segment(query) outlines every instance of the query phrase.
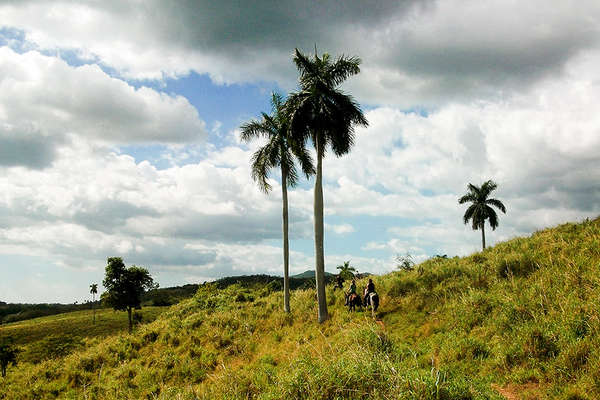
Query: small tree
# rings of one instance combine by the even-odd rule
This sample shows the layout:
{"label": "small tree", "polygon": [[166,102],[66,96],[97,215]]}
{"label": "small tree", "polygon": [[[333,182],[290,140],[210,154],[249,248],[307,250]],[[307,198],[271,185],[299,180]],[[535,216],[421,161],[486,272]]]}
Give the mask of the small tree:
{"label": "small tree", "polygon": [[336,267],[340,271],[339,275],[344,279],[350,279],[354,278],[355,274],[357,271],[354,267],[350,266],[350,260],[343,262],[343,265],[340,265]]}
{"label": "small tree", "polygon": [[93,322],[95,325],[95,309],[94,304],[95,300],[95,296],[97,293],[97,286],[99,286],[95,283],[94,283],[90,285],[90,292],[92,295],[92,300],[93,318]]}
{"label": "small tree", "polygon": [[397,269],[401,270],[410,271],[414,269],[415,264],[409,252],[407,252],[405,256],[398,255],[396,256],[397,268]]}
{"label": "small tree", "polygon": [[12,338],[3,338],[0,342],[0,366],[2,378],[6,376],[6,371],[9,364],[16,365],[16,357],[19,351],[13,344]]}
{"label": "small tree", "polygon": [[131,332],[133,327],[132,312],[135,309],[141,309],[141,297],[144,292],[148,290],[158,288],[158,284],[154,282],[148,271],[144,268],[133,265],[127,269],[120,257],[110,257],[108,261],[105,278],[103,284],[107,291],[103,293],[102,298],[103,302],[116,310],[128,312],[129,332]]}

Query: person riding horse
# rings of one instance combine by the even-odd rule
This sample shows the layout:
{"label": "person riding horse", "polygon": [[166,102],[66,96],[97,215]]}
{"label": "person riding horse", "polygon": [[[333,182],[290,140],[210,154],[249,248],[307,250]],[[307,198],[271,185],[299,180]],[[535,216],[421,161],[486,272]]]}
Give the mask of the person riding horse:
{"label": "person riding horse", "polygon": [[367,286],[365,290],[364,297],[364,302],[365,306],[370,304],[370,293],[376,293],[375,291],[375,287],[373,282],[370,278]]}
{"label": "person riding horse", "polygon": [[345,305],[348,305],[348,301],[349,297],[353,294],[356,295],[356,284],[355,279],[352,279],[352,281],[348,290],[345,295]]}

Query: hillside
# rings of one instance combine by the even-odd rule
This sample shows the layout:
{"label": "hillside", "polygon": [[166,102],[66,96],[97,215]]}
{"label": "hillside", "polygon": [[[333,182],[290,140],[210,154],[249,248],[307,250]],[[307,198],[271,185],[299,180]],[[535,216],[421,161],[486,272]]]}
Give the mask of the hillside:
{"label": "hillside", "polygon": [[132,335],[122,334],[90,342],[87,348],[34,365],[24,361],[10,369],[0,388],[0,399],[72,398],[101,399],[363,399],[593,399],[600,398],[600,290],[600,219],[576,224],[566,224],[505,242],[465,258],[436,258],[420,264],[413,270],[372,277],[382,300],[377,321],[367,312],[350,313],[344,308],[342,295],[329,286],[327,292],[331,319],[320,326],[316,321],[316,306],[314,289],[297,290],[292,293],[292,314],[281,313],[282,294],[275,285],[258,284],[243,287],[237,283],[219,290],[214,283],[200,286],[195,297],[173,306],[151,323],[139,327]]}

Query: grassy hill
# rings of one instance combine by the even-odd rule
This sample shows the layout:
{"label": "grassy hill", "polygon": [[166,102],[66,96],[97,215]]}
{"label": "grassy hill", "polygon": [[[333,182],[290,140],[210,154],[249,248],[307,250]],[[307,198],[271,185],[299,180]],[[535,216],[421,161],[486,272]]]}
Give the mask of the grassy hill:
{"label": "grassy hill", "polygon": [[[21,362],[37,362],[66,355],[76,350],[81,349],[107,337],[127,332],[128,328],[127,313],[104,308],[96,310],[96,319],[94,324],[92,310],[69,312],[6,324],[0,326],[0,338],[10,337],[15,345],[20,346],[21,352],[19,357]],[[152,322],[169,307],[145,307],[141,310],[136,311],[138,320],[142,324]]]}
{"label": "grassy hill", "polygon": [[372,277],[381,298],[381,309],[375,321],[368,312],[347,313],[341,293],[327,289],[331,320],[318,325],[314,289],[297,290],[292,293],[292,314],[281,313],[282,294],[274,284],[234,285],[219,289],[216,284],[201,285],[194,297],[171,307],[153,322],[139,327],[133,335],[121,334],[90,341],[84,348],[35,364],[23,360],[17,368],[11,367],[0,389],[0,399],[313,399],[544,399],[600,399],[600,219],[540,231],[527,238],[517,238],[468,257],[451,259],[437,258],[422,263],[413,270]]}

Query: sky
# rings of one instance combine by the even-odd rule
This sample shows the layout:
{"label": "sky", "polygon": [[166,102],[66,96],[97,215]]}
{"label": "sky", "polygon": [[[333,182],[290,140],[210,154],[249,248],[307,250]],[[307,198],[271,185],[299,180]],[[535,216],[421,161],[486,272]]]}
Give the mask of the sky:
{"label": "sky", "polygon": [[[7,302],[82,302],[89,298],[89,284],[102,282],[108,257],[121,256],[126,264],[146,267],[161,287],[205,282],[224,276],[251,274],[283,275],[280,174],[271,174],[273,191],[264,195],[250,177],[250,159],[262,142],[241,143],[238,126],[269,111],[272,91],[285,95],[298,88],[298,73],[292,61],[294,50],[360,57],[362,71],[341,86],[360,103],[370,126],[356,129],[356,142],[350,153],[338,159],[330,152],[324,162],[325,238],[326,270],[332,272],[347,259],[360,271],[381,274],[394,270],[396,255],[410,254],[418,262],[438,254],[465,256],[481,250],[481,234],[462,222],[466,206],[457,204],[470,182],[479,185],[492,178],[499,186],[493,195],[507,205],[497,230],[485,232],[488,246],[561,223],[595,218],[600,212],[600,1],[567,1],[455,0],[355,1],[183,1],[141,0],[67,1],[8,0],[0,2],[0,300]],[[289,192],[291,274],[314,268],[312,191],[314,180],[304,179]]]}

